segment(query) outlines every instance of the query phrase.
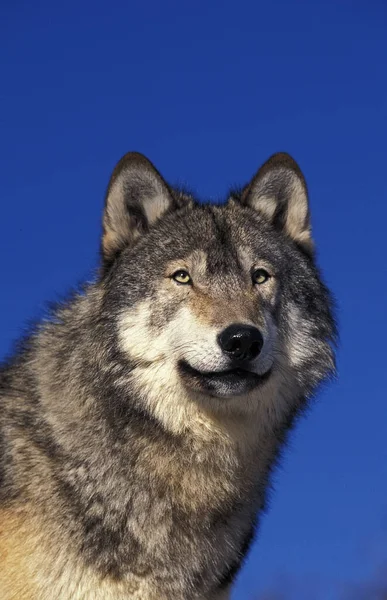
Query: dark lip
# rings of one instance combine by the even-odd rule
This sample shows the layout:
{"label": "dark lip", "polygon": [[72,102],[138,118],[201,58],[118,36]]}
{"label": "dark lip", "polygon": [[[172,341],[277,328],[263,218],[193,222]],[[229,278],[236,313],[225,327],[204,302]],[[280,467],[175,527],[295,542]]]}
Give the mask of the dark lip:
{"label": "dark lip", "polygon": [[197,370],[191,366],[188,362],[183,360],[179,362],[180,367],[188,373],[208,379],[231,375],[235,375],[241,377],[247,377],[252,376],[261,377],[251,371],[238,366],[238,367],[233,368],[221,371],[201,371]]}
{"label": "dark lip", "polygon": [[272,370],[270,368],[265,374],[259,375],[245,368],[238,366],[222,371],[199,371],[192,367],[188,362],[181,360],[178,365],[181,374],[190,382],[194,383],[194,387],[202,388],[210,393],[215,391],[219,384],[227,384],[230,388],[231,394],[234,387],[242,389],[240,393],[251,390],[257,387],[267,381],[271,374]]}

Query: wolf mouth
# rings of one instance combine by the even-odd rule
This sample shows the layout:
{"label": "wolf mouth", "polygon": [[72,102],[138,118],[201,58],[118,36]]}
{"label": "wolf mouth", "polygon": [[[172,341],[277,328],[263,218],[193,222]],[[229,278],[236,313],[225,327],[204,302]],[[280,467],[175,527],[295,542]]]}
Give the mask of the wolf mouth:
{"label": "wolf mouth", "polygon": [[178,365],[180,373],[190,386],[195,388],[199,388],[213,395],[222,396],[243,394],[261,385],[269,379],[271,373],[271,369],[261,375],[241,367],[232,368],[222,371],[200,371],[191,366],[188,362],[181,360]]}

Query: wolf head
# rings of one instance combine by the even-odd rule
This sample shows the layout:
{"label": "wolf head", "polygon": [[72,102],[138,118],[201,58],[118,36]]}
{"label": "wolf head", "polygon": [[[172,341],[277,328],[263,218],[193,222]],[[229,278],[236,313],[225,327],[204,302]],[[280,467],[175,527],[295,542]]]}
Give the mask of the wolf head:
{"label": "wolf head", "polygon": [[277,395],[285,406],[312,393],[315,387],[335,368],[331,344],[335,333],[329,293],[321,281],[314,259],[307,190],[304,178],[297,164],[289,155],[280,153],[273,156],[261,167],[248,185],[238,192],[232,192],[224,205],[199,204],[190,196],[170,187],[150,162],[138,153],[127,153],[114,170],[106,195],[101,252],[103,265],[101,275],[105,297],[115,323],[115,335],[139,394],[158,416],[163,413],[167,396],[172,404],[168,410],[178,412],[182,402],[206,403],[214,410],[252,411],[264,397]]}

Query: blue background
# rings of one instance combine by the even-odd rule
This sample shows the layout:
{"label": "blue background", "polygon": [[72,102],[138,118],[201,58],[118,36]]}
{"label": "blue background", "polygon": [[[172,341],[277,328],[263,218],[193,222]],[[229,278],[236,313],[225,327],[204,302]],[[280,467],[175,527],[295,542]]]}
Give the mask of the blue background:
{"label": "blue background", "polygon": [[387,71],[387,5],[382,1],[312,1],[165,2],[17,2],[3,1],[0,31],[0,139],[1,237],[0,354],[6,353],[28,319],[41,314],[46,301],[54,299],[76,283],[92,277],[97,261],[103,194],[115,162],[128,150],[144,151],[169,181],[189,184],[204,198],[223,197],[230,185],[245,183],[270,154],[281,149],[290,152],[300,163],[309,183],[314,231],[322,269],[337,298],[341,337],[338,381],[323,392],[310,414],[299,424],[275,480],[276,491],[256,544],[237,582],[234,599],[277,600],[379,598],[377,590],[387,566],[387,371],[386,367]]}

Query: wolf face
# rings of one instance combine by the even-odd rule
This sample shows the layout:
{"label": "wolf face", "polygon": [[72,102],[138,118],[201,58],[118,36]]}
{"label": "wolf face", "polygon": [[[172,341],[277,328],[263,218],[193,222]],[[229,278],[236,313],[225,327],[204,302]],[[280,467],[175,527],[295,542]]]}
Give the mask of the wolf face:
{"label": "wolf face", "polygon": [[177,413],[184,403],[204,403],[217,411],[256,411],[261,396],[286,381],[286,385],[295,395],[312,391],[315,385],[333,369],[333,356],[330,343],[334,332],[329,295],[320,278],[314,263],[306,185],[298,166],[288,155],[277,154],[262,167],[249,185],[239,192],[231,194],[225,205],[213,206],[196,203],[193,198],[170,188],[146,158],[129,152],[119,163],[113,175],[106,198],[102,252],[105,278],[109,281],[106,297],[115,314],[119,344],[130,365],[132,380],[143,393],[149,408],[157,413],[158,397],[168,389]]}

